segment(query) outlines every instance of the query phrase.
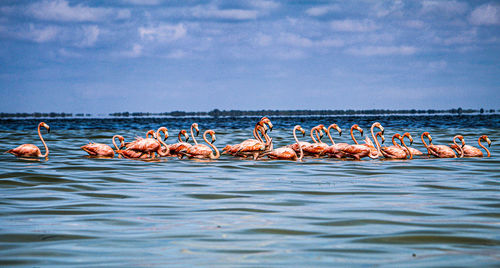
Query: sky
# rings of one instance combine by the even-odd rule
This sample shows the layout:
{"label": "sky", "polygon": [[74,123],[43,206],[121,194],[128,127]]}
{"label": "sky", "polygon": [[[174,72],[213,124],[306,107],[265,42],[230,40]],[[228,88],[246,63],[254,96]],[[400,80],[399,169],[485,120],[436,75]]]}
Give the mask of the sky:
{"label": "sky", "polygon": [[421,1],[296,1],[261,0],[237,1],[146,0],[84,1],[62,0],[1,0],[0,8],[0,112],[63,112],[80,113],[199,111],[221,110],[300,109],[428,109],[471,108],[500,109],[500,1],[425,0]]}

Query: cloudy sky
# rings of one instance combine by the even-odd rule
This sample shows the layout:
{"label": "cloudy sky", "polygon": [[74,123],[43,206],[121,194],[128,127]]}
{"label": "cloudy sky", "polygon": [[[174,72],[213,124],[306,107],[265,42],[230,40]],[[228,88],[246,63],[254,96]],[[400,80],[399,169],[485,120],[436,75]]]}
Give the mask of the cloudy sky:
{"label": "cloudy sky", "polygon": [[500,3],[496,1],[431,1],[288,1],[268,0],[228,1],[152,0],[81,1],[65,0],[37,0],[33,1],[1,0],[0,8],[0,112],[79,112],[102,113],[126,111],[160,112],[177,110],[206,111],[213,109],[358,109],[384,108],[391,109],[414,108],[500,108]]}

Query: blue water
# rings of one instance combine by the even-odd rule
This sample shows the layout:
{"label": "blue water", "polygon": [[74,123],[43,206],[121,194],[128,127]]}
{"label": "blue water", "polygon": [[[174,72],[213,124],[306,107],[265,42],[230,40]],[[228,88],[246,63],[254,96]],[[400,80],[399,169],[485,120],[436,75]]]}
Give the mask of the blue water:
{"label": "blue water", "polygon": [[[500,266],[500,150],[498,143],[500,136],[500,115],[471,116],[289,117],[271,118],[275,128],[270,133],[276,148],[293,142],[291,128],[297,123],[308,129],[318,124],[338,123],[346,134],[351,124],[358,123],[367,133],[372,122],[379,121],[385,127],[386,139],[396,132],[409,131],[416,138],[413,146],[425,152],[419,137],[423,131],[430,131],[434,144],[448,144],[454,135],[462,134],[470,145],[477,146],[477,137],[486,133],[493,142],[490,158],[389,160],[371,160],[353,161],[306,158],[304,162],[262,160],[254,161],[225,156],[213,161],[180,160],[176,158],[167,158],[156,161],[88,158],[79,147],[89,141],[111,144],[110,137],[115,134],[123,135],[128,141],[150,129],[167,126],[171,135],[167,142],[172,144],[179,129],[189,127],[192,122],[198,122],[201,130],[212,128],[218,133],[216,145],[220,148],[251,137],[251,131],[258,118],[157,118],[115,119],[44,119],[51,127],[50,135],[42,131],[50,150],[47,162],[18,159],[9,154],[0,154],[0,265],[33,267],[74,266],[145,266],[150,267],[181,266],[224,267],[313,266]],[[36,131],[37,120],[0,120],[1,151],[5,151],[23,143],[33,143],[41,147]],[[334,135],[335,142],[350,142],[348,135]]]}

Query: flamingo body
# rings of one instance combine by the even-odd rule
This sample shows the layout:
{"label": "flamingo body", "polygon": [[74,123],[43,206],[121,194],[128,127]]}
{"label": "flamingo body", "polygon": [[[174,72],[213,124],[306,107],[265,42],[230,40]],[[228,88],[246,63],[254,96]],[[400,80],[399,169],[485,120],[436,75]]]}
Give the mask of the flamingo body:
{"label": "flamingo body", "polygon": [[381,147],[381,151],[383,156],[387,158],[398,159],[406,159],[407,155],[407,153],[403,148],[396,146],[390,146],[388,147]]}
{"label": "flamingo body", "polygon": [[24,144],[12,149],[8,150],[7,153],[11,153],[17,157],[41,157],[42,155],[40,150],[36,145],[30,144]]}
{"label": "flamingo body", "polygon": [[276,149],[275,149],[270,152],[266,154],[270,159],[293,160],[297,160],[298,157],[295,151],[295,150],[292,149],[288,147],[281,147]]}
{"label": "flamingo body", "polygon": [[448,146],[444,145],[437,145],[429,144],[427,148],[429,149],[429,153],[436,157],[441,158],[455,158],[457,157],[453,149]]}
{"label": "flamingo body", "polygon": [[113,149],[109,146],[105,144],[97,143],[90,143],[80,147],[82,149],[90,155],[93,156],[112,157],[114,157],[114,153]]}
{"label": "flamingo body", "polygon": [[[464,155],[462,156],[467,157],[483,157],[483,154],[481,150],[476,147],[468,145],[464,145],[463,149]],[[454,144],[450,144],[450,147],[456,151],[458,153],[460,153],[459,150],[458,146]]]}

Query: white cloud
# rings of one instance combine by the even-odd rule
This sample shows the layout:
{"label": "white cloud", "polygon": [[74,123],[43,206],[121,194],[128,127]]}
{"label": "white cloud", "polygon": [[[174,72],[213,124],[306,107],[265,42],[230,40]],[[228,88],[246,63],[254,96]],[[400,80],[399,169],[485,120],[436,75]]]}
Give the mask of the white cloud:
{"label": "white cloud", "polygon": [[452,15],[463,14],[468,10],[468,6],[466,3],[462,2],[454,1],[433,0],[429,0],[427,1],[423,1],[422,4],[422,12],[425,13],[437,13],[442,16],[443,15]]}
{"label": "white cloud", "polygon": [[192,9],[191,12],[194,17],[201,18],[212,18],[223,19],[244,20],[252,20],[257,18],[258,14],[256,10],[232,9],[219,9],[213,6],[197,6]]}
{"label": "white cloud", "polygon": [[120,55],[122,56],[129,57],[133,58],[138,57],[142,55],[143,47],[142,45],[138,44],[134,44],[131,50],[123,52]]}
{"label": "white cloud", "polygon": [[332,11],[339,11],[340,9],[341,8],[337,5],[322,5],[324,6],[320,6],[312,7],[306,10],[305,13],[310,16],[321,16],[326,14]]}
{"label": "white cloud", "polygon": [[24,33],[20,34],[23,39],[23,37],[26,39],[34,41],[38,43],[42,43],[51,41],[55,40],[60,32],[60,28],[55,26],[37,27],[30,23],[29,27],[29,31]]}
{"label": "white cloud", "polygon": [[500,23],[500,6],[498,5],[489,4],[485,4],[476,8],[470,15],[469,20],[472,24],[477,25],[499,25]]}
{"label": "white cloud", "polygon": [[94,22],[109,19],[122,19],[130,17],[130,11],[126,10],[116,10],[108,8],[96,8],[85,6],[81,4],[74,6],[70,6],[68,2],[64,0],[45,0],[29,5],[26,9],[26,13],[35,17],[36,18],[44,20],[61,21],[90,21]]}
{"label": "white cloud", "polygon": [[177,40],[186,36],[187,31],[185,26],[181,23],[175,25],[165,24],[160,25],[151,27],[141,27],[138,29],[141,39],[148,41],[168,42]]}
{"label": "white cloud", "polygon": [[162,3],[162,0],[122,0],[126,3],[137,5],[158,5]]}
{"label": "white cloud", "polygon": [[290,33],[282,33],[280,37],[281,41],[289,45],[301,47],[310,47],[314,44],[313,43],[310,39],[302,37],[298,35]]}
{"label": "white cloud", "polygon": [[331,22],[331,28],[336,31],[347,32],[369,32],[378,29],[378,26],[372,21],[367,19],[363,20],[353,20],[347,19],[345,20],[335,20]]}
{"label": "white cloud", "polygon": [[254,1],[250,1],[250,4],[255,7],[261,9],[266,9],[266,10],[270,9],[274,9],[279,7],[280,5],[281,4],[273,1],[263,0],[252,0]]}
{"label": "white cloud", "polygon": [[84,26],[82,30],[83,30],[83,39],[77,45],[81,47],[89,47],[94,45],[98,38],[100,31],[99,27],[95,25],[90,25],[92,26]]}
{"label": "white cloud", "polygon": [[366,56],[374,56],[381,55],[379,56],[396,55],[412,55],[416,53],[417,49],[411,46],[364,46],[366,47],[354,48],[350,48],[346,50],[347,53],[355,55]]}

